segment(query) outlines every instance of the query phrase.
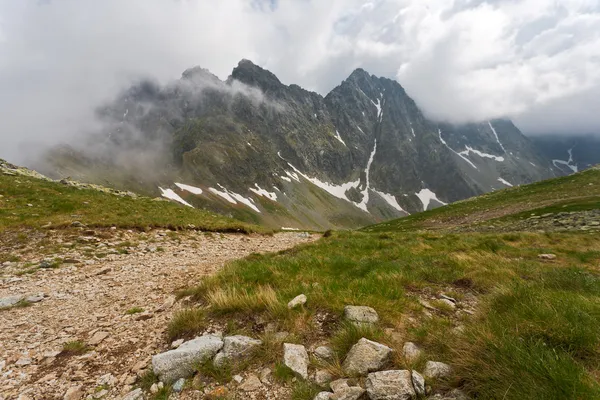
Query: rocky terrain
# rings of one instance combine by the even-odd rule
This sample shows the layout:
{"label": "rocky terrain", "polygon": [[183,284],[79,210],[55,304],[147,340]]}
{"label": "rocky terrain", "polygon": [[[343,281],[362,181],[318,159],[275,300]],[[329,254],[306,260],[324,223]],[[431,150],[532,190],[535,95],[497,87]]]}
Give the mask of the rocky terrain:
{"label": "rocky terrain", "polygon": [[24,231],[5,241],[9,246],[1,250],[11,253],[13,261],[0,262],[0,335],[2,342],[0,349],[0,399],[69,399],[93,398],[119,399],[131,390],[132,386],[149,367],[151,356],[164,348],[166,327],[173,313],[185,306],[186,300],[176,301],[175,291],[218,270],[228,261],[259,252],[273,252],[314,240],[318,236],[300,233],[285,233],[272,236],[217,234],[208,234],[192,231],[185,233],[156,230],[145,233],[112,229],[92,230],[82,227],[64,231]]}
{"label": "rocky terrain", "polygon": [[188,206],[212,210],[249,222],[276,228],[286,227],[312,229],[361,226],[433,208],[483,193],[533,182],[570,172],[556,166],[509,120],[501,119],[461,125],[455,125],[429,120],[397,81],[371,75],[365,70],[357,69],[325,97],[297,86],[283,84],[273,73],[243,59],[225,82],[198,66],[185,71],[179,80],[163,86],[148,80],[138,83],[98,110],[99,125],[104,128],[81,143],[77,142],[49,151],[44,163],[38,163],[42,171],[58,179],[70,176],[81,181],[98,183],[155,197],[160,195]]}

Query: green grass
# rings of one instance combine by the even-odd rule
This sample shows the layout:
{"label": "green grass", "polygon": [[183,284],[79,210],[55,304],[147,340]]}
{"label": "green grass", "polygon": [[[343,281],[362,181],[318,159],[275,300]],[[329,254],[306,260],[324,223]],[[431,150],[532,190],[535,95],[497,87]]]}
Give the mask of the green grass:
{"label": "green grass", "polygon": [[82,341],[76,341],[71,341],[64,344],[62,350],[63,353],[69,355],[80,355],[85,353],[89,351],[89,347]]}
{"label": "green grass", "polygon": [[127,315],[132,315],[144,312],[144,309],[140,307],[133,307],[129,309],[124,313]]}
{"label": "green grass", "polygon": [[455,226],[461,226],[493,220],[519,219],[529,216],[532,212],[538,215],[551,212],[576,211],[584,211],[600,208],[600,170],[593,168],[579,173],[526,185],[501,190],[451,204],[447,206],[367,227],[362,229],[369,232],[403,231],[407,232],[419,229],[442,229]]}
{"label": "green grass", "polygon": [[179,311],[174,315],[168,326],[167,332],[168,340],[172,341],[179,338],[184,338],[189,339],[202,332],[206,328],[207,324],[204,310],[197,308],[192,308]]}
{"label": "green grass", "polygon": [[291,369],[281,362],[277,362],[274,367],[273,374],[274,379],[276,382],[283,383],[289,382],[293,380],[295,376],[295,374]]}
{"label": "green grass", "polygon": [[[231,263],[216,275],[205,279],[196,287],[185,292],[201,303],[213,318],[224,321],[234,318],[251,330],[254,316],[277,323],[295,336],[295,340],[308,346],[319,340],[329,340],[340,360],[362,336],[393,346],[383,329],[393,328],[408,341],[413,341],[423,348],[426,357],[415,366],[422,369],[425,359],[444,361],[456,366],[454,375],[447,384],[460,386],[474,397],[483,399],[562,398],[600,398],[600,390],[595,382],[600,375],[600,332],[597,327],[600,316],[600,236],[580,233],[492,233],[390,232],[383,233],[353,232],[335,232],[319,241],[274,254],[255,255]],[[344,324],[341,320],[344,305],[369,305],[378,311],[381,321],[377,327],[367,328]],[[319,312],[331,315],[333,327],[323,337],[311,322]],[[300,293],[306,294],[309,300],[302,310],[287,310],[286,303]],[[459,299],[457,310],[430,298],[441,292]],[[280,381],[288,380],[284,366],[276,363],[274,375]],[[551,263],[539,261],[537,254],[556,253],[557,259]],[[426,310],[419,302],[425,297],[437,310]],[[405,362],[398,355],[393,362],[395,368],[406,368]],[[476,316],[457,313],[463,308],[475,308]],[[468,304],[469,298],[477,298],[477,304]],[[463,334],[453,329],[461,325]],[[303,388],[297,393],[309,393]]]}
{"label": "green grass", "polygon": [[312,383],[304,381],[298,381],[294,386],[292,391],[291,400],[311,400],[322,390],[318,386]]}
{"label": "green grass", "polygon": [[[185,229],[190,224],[204,231],[239,232],[268,232],[267,229],[252,225],[202,210],[185,207],[166,201],[158,201],[148,198],[141,198],[122,197],[90,189],[81,189],[57,183],[26,176],[7,176],[0,174],[0,212],[0,232],[10,229],[26,227],[31,228],[39,228],[50,223],[53,228],[69,227],[73,221],[78,221],[90,227],[109,227],[114,226],[125,229],[141,229],[156,228]],[[27,205],[32,203],[33,207]]]}

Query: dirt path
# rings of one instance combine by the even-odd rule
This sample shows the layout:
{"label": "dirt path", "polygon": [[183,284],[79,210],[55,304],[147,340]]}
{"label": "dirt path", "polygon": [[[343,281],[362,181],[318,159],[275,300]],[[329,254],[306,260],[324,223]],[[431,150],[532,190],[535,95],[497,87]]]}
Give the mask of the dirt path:
{"label": "dirt path", "polygon": [[[151,356],[165,345],[164,331],[172,314],[181,307],[173,295],[174,290],[194,284],[202,277],[214,273],[228,261],[256,252],[268,252],[281,250],[316,239],[317,235],[310,236],[297,233],[284,233],[273,236],[213,235],[194,233],[175,238],[171,234],[158,231],[142,235],[129,232],[117,239],[93,240],[82,249],[62,251],[64,259],[90,257],[79,264],[66,264],[54,269],[40,269],[30,274],[18,273],[28,266],[6,263],[0,269],[0,297],[45,293],[45,299],[29,307],[0,310],[0,400],[25,399],[62,399],[69,388],[81,386],[85,397],[91,394],[107,399],[119,398],[130,389],[137,373],[148,365]],[[59,353],[68,341],[83,341],[94,350],[80,356],[67,356]],[[117,243],[125,239],[134,243],[129,249],[130,254],[110,254],[99,260],[89,250],[116,249]],[[139,306],[145,312],[129,315],[126,311]],[[108,392],[101,391],[110,387]]]}

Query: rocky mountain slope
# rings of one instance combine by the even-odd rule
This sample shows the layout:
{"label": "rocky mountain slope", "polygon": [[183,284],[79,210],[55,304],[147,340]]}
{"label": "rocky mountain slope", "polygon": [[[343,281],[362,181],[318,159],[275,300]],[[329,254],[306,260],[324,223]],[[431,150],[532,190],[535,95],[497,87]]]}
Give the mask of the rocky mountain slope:
{"label": "rocky mountain slope", "polygon": [[600,138],[596,135],[545,135],[531,138],[534,143],[552,162],[555,168],[559,169],[565,173],[571,173],[583,170],[600,163]]}
{"label": "rocky mountain slope", "polygon": [[564,173],[554,165],[508,120],[496,120],[464,125],[441,124],[428,120],[398,82],[373,76],[359,68],[325,97],[295,85],[284,85],[273,73],[243,59],[224,83],[205,69],[193,68],[184,72],[181,79],[165,86],[146,81],[133,86],[115,101],[97,112],[104,128],[83,143],[57,149],[50,153],[42,170],[59,178],[68,175],[81,180],[107,184],[144,193],[159,194],[186,205],[221,212],[243,220],[278,227],[307,228],[353,227],[414,213],[494,190],[536,181]]}

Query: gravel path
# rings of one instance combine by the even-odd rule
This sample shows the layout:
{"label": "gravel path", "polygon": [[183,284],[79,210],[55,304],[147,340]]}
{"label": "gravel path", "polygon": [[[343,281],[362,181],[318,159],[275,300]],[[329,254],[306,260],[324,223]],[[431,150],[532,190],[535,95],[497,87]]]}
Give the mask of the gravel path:
{"label": "gravel path", "polygon": [[[165,344],[165,329],[172,314],[182,306],[175,300],[173,291],[193,284],[203,277],[214,273],[228,261],[246,256],[251,253],[277,251],[317,239],[317,235],[286,233],[269,236],[255,236],[191,233],[174,237],[166,232],[155,231],[150,234],[119,233],[119,241],[127,240],[136,242],[129,249],[130,254],[112,254],[100,259],[90,256],[90,248],[116,249],[116,239],[83,239],[89,242],[83,250],[61,250],[64,258],[80,258],[79,264],[66,264],[54,269],[41,269],[31,274],[17,274],[19,270],[6,263],[0,271],[0,298],[11,296],[43,293],[47,297],[29,307],[0,310],[0,400],[25,399],[63,399],[68,389],[81,387],[82,398],[92,395],[108,399],[119,398],[130,389],[138,373],[148,366],[150,358]],[[60,353],[65,342],[84,341],[93,350],[81,356],[67,356]],[[145,312],[131,315],[125,313],[133,307],[141,307]],[[23,254],[32,252],[31,245]],[[88,251],[86,261],[82,252]]]}

